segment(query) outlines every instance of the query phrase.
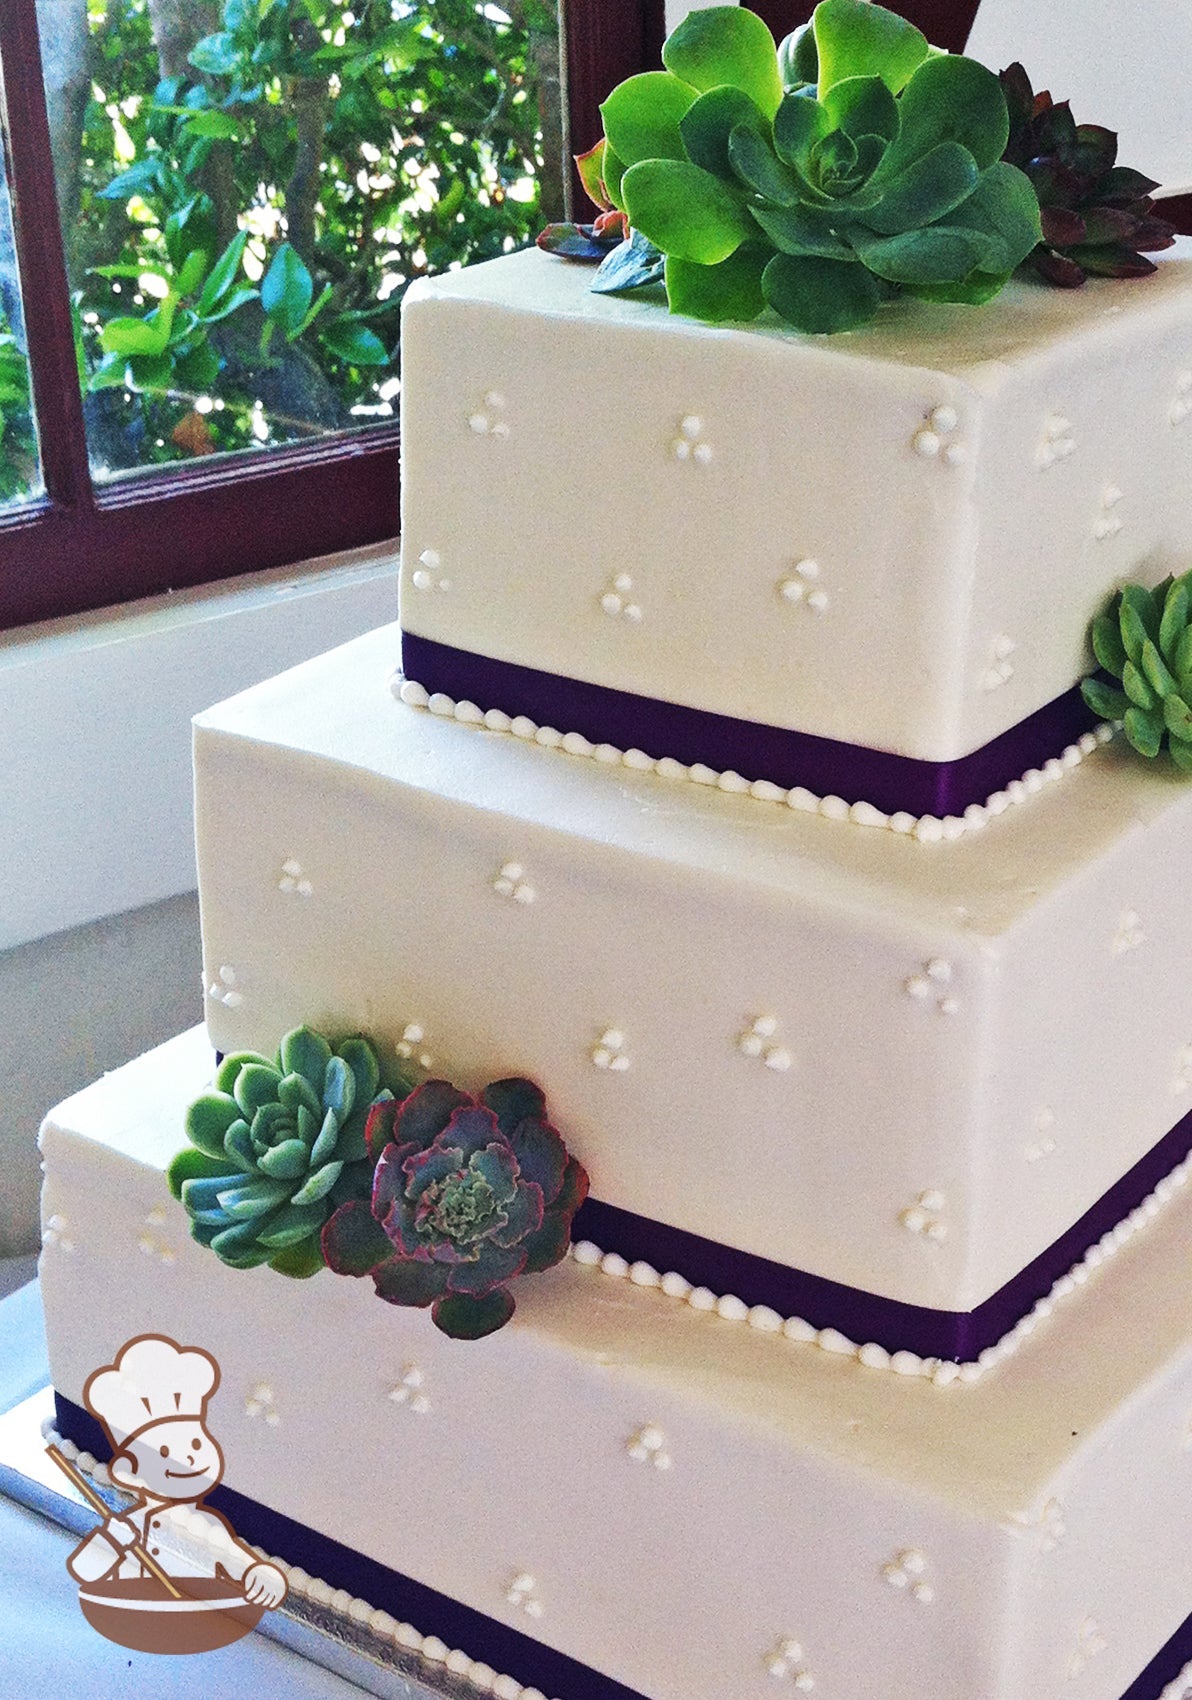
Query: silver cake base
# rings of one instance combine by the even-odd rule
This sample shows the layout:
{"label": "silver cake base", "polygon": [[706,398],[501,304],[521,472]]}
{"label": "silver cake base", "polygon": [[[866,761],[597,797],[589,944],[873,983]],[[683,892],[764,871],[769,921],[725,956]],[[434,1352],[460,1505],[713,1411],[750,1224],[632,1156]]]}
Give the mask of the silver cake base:
{"label": "silver cake base", "polygon": [[[441,1670],[432,1672],[421,1658],[396,1647],[344,1615],[291,1593],[281,1608],[265,1615],[256,1633],[262,1634],[383,1700],[479,1700],[474,1684]],[[79,1536],[96,1526],[97,1515],[47,1455],[42,1426],[55,1420],[52,1388],[48,1386],[0,1417],[0,1493]],[[100,1496],[116,1510],[130,1503],[129,1496],[93,1483]]]}

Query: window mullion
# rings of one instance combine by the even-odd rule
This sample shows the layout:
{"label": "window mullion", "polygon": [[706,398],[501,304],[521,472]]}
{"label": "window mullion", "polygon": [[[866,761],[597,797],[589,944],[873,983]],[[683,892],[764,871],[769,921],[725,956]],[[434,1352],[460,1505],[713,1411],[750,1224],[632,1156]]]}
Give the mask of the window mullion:
{"label": "window mullion", "polygon": [[43,475],[49,500],[58,508],[75,509],[93,501],[64,250],[61,233],[39,46],[35,0],[4,0],[0,7],[0,57],[8,180],[14,211],[14,237],[22,291],[24,324]]}

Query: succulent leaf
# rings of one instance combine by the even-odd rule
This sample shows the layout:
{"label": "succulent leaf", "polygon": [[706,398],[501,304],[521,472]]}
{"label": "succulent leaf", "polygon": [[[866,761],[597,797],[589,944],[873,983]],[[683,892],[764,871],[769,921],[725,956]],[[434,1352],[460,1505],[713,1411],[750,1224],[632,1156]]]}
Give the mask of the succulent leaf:
{"label": "succulent leaf", "polygon": [[224,1149],[224,1140],[229,1129],[239,1117],[239,1110],[234,1098],[224,1092],[212,1092],[204,1094],[192,1103],[187,1112],[186,1133],[191,1142],[202,1151],[213,1157],[221,1156]]}
{"label": "succulent leaf", "polygon": [[743,124],[734,128],[727,141],[727,155],[731,170],[737,180],[771,205],[784,208],[797,206],[804,195],[804,188],[795,172],[780,160],[763,135],[749,125]]}
{"label": "succulent leaf", "polygon": [[665,280],[671,311],[711,323],[730,322],[750,322],[758,316],[765,304],[762,283],[764,270],[771,257],[771,250],[756,243],[744,243],[731,257],[715,265],[698,265],[673,257],[665,260]]}
{"label": "succulent leaf", "polygon": [[1143,647],[1142,670],[1148,682],[1161,699],[1176,693],[1176,683],[1164,662],[1157,646],[1149,638]]}
{"label": "succulent leaf", "polygon": [[1131,703],[1145,712],[1154,708],[1156,700],[1155,695],[1140,666],[1131,661],[1127,661],[1122,677],[1123,688]]}
{"label": "succulent leaf", "polygon": [[811,333],[831,333],[856,328],[873,318],[881,299],[879,286],[869,271],[854,262],[780,253],[769,261],[763,274],[763,290],[768,304],[797,329]]}
{"label": "succulent leaf", "polygon": [[1082,681],[1082,695],[1088,706],[1105,721],[1110,722],[1122,719],[1130,706],[1129,700],[1123,692],[1114,689],[1095,677],[1089,677]]}
{"label": "succulent leaf", "polygon": [[928,57],[916,70],[899,100],[899,133],[892,143],[880,170],[892,177],[945,141],[960,143],[973,157],[979,170],[985,170],[1001,159],[1010,131],[1005,97],[996,76],[974,60],[957,54]]}
{"label": "succulent leaf", "polygon": [[895,179],[887,193],[865,218],[868,227],[881,234],[893,235],[913,230],[942,218],[970,197],[978,185],[980,174],[973,156],[958,142],[943,142],[908,166],[901,176]]}
{"label": "succulent leaf", "polygon": [[664,253],[702,264],[715,264],[729,257],[754,232],[742,200],[718,178],[687,160],[648,159],[630,167],[622,183],[630,222]]}
{"label": "succulent leaf", "polygon": [[680,133],[689,161],[716,175],[731,182],[734,178],[729,156],[729,137],[739,125],[763,139],[770,128],[769,122],[760,109],[742,89],[722,85],[702,94],[687,111],[680,123]]}
{"label": "succulent leaf", "polygon": [[780,158],[786,163],[805,170],[813,147],[831,129],[831,121],[827,109],[817,101],[801,94],[788,94],[784,99],[774,120],[774,143]]}
{"label": "succulent leaf", "polygon": [[1124,717],[1124,728],[1128,741],[1140,754],[1152,760],[1159,753],[1164,723],[1161,717],[1146,712],[1139,707],[1131,706]]}
{"label": "succulent leaf", "polygon": [[681,120],[697,98],[696,89],[667,71],[641,73],[628,79],[616,88],[601,107],[608,145],[626,169],[643,160],[686,159],[680,128]]}
{"label": "succulent leaf", "polygon": [[463,1340],[474,1340],[483,1338],[503,1327],[512,1317],[515,1307],[515,1299],[505,1290],[499,1288],[480,1298],[455,1293],[449,1294],[436,1302],[432,1312],[433,1321],[442,1332],[452,1338]]}
{"label": "succulent leaf", "polygon": [[665,256],[636,229],[628,239],[624,240],[608,254],[600,266],[591,286],[593,292],[614,294],[664,281]]}
{"label": "succulent leaf", "polygon": [[812,24],[817,57],[819,100],[836,84],[848,78],[878,76],[895,95],[901,91],[930,52],[926,37],[916,28],[892,12],[862,0],[821,0],[814,13]]}
{"label": "succulent leaf", "polygon": [[1177,579],[1168,578],[1152,590],[1133,583],[1111,597],[1104,611],[1092,621],[1091,636],[1095,656],[1106,674],[1121,681],[1122,691],[1095,675],[1084,680],[1081,687],[1085,702],[1105,719],[1122,721],[1128,743],[1142,755],[1153,760],[1165,747],[1176,767],[1192,774],[1192,665],[1192,576],[1192,572]]}
{"label": "succulent leaf", "polygon": [[692,11],[668,37],[661,56],[668,71],[685,83],[702,92],[724,85],[743,90],[768,118],[772,119],[784,94],[774,41],[765,23],[753,13],[735,4]]}
{"label": "succulent leaf", "polygon": [[[838,129],[857,140],[866,136],[874,136],[889,142],[898,134],[900,123],[898,103],[885,82],[878,76],[851,76],[837,83],[824,94],[820,106],[826,117],[828,127]],[[804,100],[804,107],[813,104]]]}

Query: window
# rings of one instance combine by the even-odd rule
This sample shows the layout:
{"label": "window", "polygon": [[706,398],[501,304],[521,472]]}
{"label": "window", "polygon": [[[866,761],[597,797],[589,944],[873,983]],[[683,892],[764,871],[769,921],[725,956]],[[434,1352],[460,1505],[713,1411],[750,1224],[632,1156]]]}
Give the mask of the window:
{"label": "window", "polygon": [[568,0],[560,32],[554,0],[70,0],[45,5],[47,52],[38,54],[38,0],[3,0],[0,29],[10,227],[0,189],[0,417],[0,548],[0,626],[21,623],[380,540],[395,533],[397,512],[396,339],[398,298],[410,275],[513,247],[562,210],[564,150],[585,147],[599,133],[598,100],[620,78],[656,61],[662,30],[660,0]]}

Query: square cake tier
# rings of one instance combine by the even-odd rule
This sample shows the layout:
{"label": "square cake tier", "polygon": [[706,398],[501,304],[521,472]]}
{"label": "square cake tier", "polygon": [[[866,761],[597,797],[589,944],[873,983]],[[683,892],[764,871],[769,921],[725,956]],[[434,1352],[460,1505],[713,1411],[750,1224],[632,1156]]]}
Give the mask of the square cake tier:
{"label": "square cake tier", "polygon": [[[309,1281],[228,1269],[192,1241],[162,1172],[179,1143],[186,1105],[209,1081],[213,1058],[199,1029],[106,1078],[53,1111],[43,1130],[46,1238],[41,1275],[52,1376],[71,1429],[88,1375],[132,1337],[155,1332],[213,1354],[222,1374],[208,1416],[238,1494],[372,1560],[436,1594],[420,1622],[403,1581],[368,1603],[442,1637],[438,1611],[460,1604],[476,1612],[450,1667],[485,1661],[490,1692],[570,1700],[765,1700],[787,1691],[859,1700],[1154,1700],[1182,1663],[1178,1631],[1192,1600],[1192,1462],[1188,1424],[1192,1401],[1192,1206],[1186,1193],[980,1384],[946,1389],[836,1356],[569,1262],[517,1286],[518,1311],[507,1328],[481,1343],[447,1340],[424,1314],[379,1303],[368,1284],[322,1272]],[[299,1530],[297,1550],[268,1549],[312,1568]],[[259,1539],[246,1508],[237,1531]]]}
{"label": "square cake tier", "polygon": [[[1183,241],[1140,283],[1094,281],[1074,292],[1017,281],[981,310],[908,301],[886,308],[870,328],[832,338],[798,336],[775,323],[726,329],[668,315],[660,295],[592,295],[592,269],[532,251],[415,284],[403,303],[403,623],[422,665],[432,645],[740,721],[947,763],[977,750],[1066,692],[1087,668],[1087,625],[1116,582],[1187,568],[1192,538],[1192,244]],[[513,677],[483,706],[616,740],[613,733],[548,716],[527,680]]]}
{"label": "square cake tier", "polygon": [[[1192,910],[1187,901],[1192,839],[1192,789],[1109,744],[960,841],[931,843],[625,765],[614,766],[406,707],[385,682],[395,633],[382,629],[200,715],[195,742],[198,849],[209,1031],[218,1049],[269,1051],[300,1022],[337,1035],[356,1030],[470,1089],[511,1073],[536,1079],[601,1203],[647,1223],[633,1256],[650,1260],[649,1221],[898,1305],[971,1314],[1057,1244],[1066,1256],[1041,1291],[1143,1198],[1192,1143]],[[815,1317],[888,1344],[960,1356],[835,1316],[830,1307]],[[1157,1149],[1161,1164],[1135,1195],[1112,1191]],[[1083,1244],[1064,1238],[1092,1211]]]}

